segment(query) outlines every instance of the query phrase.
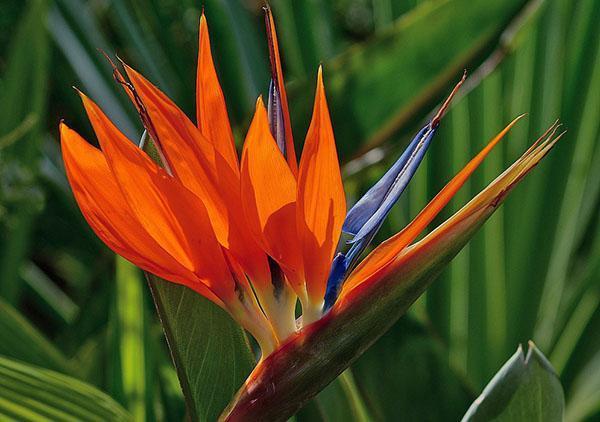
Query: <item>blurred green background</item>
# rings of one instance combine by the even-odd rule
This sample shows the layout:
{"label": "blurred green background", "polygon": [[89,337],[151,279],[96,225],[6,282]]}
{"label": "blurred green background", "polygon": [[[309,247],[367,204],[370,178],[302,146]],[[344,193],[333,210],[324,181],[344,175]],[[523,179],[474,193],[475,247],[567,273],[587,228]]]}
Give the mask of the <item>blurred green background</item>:
{"label": "blurred green background", "polygon": [[[499,130],[517,114],[529,113],[455,198],[438,222],[458,209],[524,151],[558,117],[568,131],[564,139],[514,193],[415,306],[357,362],[342,380],[331,385],[295,417],[300,421],[394,420],[419,421],[457,420],[519,343],[531,338],[550,359],[565,388],[567,421],[600,420],[600,25],[600,3],[596,0],[308,0],[296,1],[272,0],[283,56],[297,143],[303,138],[308,123],[317,65],[322,61],[340,157],[343,162],[349,203],[353,202],[379,178],[467,67],[470,76],[460,99],[454,103],[417,175],[378,235],[378,242],[399,230]],[[183,400],[149,293],[141,274],[106,248],[87,227],[74,202],[62,168],[57,131],[60,118],[95,143],[79,100],[71,87],[76,86],[95,99],[131,138],[139,138],[142,128],[132,107],[112,78],[110,67],[97,49],[116,54],[141,71],[193,116],[197,30],[202,4],[201,0],[3,0],[0,6],[0,409],[17,418],[35,420],[41,413],[55,420],[71,415],[77,419],[181,420],[185,413]],[[260,0],[204,0],[215,58],[239,145],[247,127],[256,96],[266,91],[270,71]],[[76,383],[76,378],[98,389]]]}

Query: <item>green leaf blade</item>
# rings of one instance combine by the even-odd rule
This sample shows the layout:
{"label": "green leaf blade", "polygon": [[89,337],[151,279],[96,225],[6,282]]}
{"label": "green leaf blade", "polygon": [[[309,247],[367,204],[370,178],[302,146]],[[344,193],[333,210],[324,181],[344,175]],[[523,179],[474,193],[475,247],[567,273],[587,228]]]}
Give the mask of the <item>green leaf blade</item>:
{"label": "green leaf blade", "polygon": [[463,418],[462,422],[494,421],[555,421],[559,422],[563,420],[565,399],[561,384],[553,368],[543,354],[530,342],[526,357],[520,345],[517,351],[492,379],[480,396],[472,405]]}
{"label": "green leaf blade", "polygon": [[246,336],[242,329],[219,307],[188,288],[165,281],[149,274],[148,281],[167,340],[186,401],[189,417],[193,420],[215,420],[250,372],[255,362]]}
{"label": "green leaf blade", "polygon": [[47,339],[22,315],[8,303],[0,299],[0,355],[17,359],[22,361],[65,373],[70,373],[72,369],[65,356]]}
{"label": "green leaf blade", "polygon": [[26,421],[47,420],[73,421],[77,420],[100,421],[108,420],[113,421],[128,421],[132,418],[122,407],[106,394],[83,382],[61,374],[0,357],[0,415]]}

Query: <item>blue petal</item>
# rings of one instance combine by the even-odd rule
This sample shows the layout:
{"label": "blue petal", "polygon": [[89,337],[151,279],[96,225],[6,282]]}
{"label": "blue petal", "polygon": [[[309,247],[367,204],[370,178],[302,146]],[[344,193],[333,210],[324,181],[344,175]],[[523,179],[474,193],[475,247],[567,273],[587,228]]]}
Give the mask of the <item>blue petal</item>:
{"label": "blue petal", "polygon": [[323,310],[324,312],[331,308],[337,299],[341,287],[346,277],[348,270],[348,261],[346,257],[343,253],[338,253],[333,261],[329,277],[327,283]]}
{"label": "blue petal", "polygon": [[401,195],[413,176],[421,162],[427,150],[443,116],[447,110],[452,100],[466,79],[466,69],[462,77],[430,122],[420,130],[397,161],[386,173],[352,208],[347,214],[342,230],[354,237],[349,242],[351,246],[346,255],[339,253],[333,261],[326,289],[324,311],[328,310],[335,302],[343,284],[349,274],[357,264],[360,257],[371,242],[388,214]]}
{"label": "blue petal", "polygon": [[427,125],[417,134],[397,161],[385,174],[348,212],[343,227],[343,231],[352,235],[356,235],[381,205],[401,171],[405,166],[410,157],[417,146],[421,138],[428,128]]}
{"label": "blue petal", "polygon": [[386,173],[357,203],[348,213],[343,228],[344,232],[355,235],[348,243],[352,244],[347,254],[339,253],[333,261],[326,289],[324,311],[328,310],[336,301],[342,286],[348,275],[355,267],[361,255],[370,243],[382,224],[385,218],[406,187],[416,171],[426,152],[436,131],[436,127],[427,124],[418,133],[394,165]]}
{"label": "blue petal", "polygon": [[367,193],[349,212],[346,219],[348,230],[343,230],[355,235],[350,243],[360,242],[368,237],[372,237],[379,228],[384,220],[407,186],[425,155],[437,128],[433,128],[428,124],[420,131],[400,158],[394,165],[374,187],[370,189]]}
{"label": "blue petal", "polygon": [[281,105],[281,99],[279,91],[272,78],[269,85],[269,95],[267,108],[269,124],[271,132],[276,141],[278,146],[284,157],[286,156],[285,141],[285,128],[282,108]]}

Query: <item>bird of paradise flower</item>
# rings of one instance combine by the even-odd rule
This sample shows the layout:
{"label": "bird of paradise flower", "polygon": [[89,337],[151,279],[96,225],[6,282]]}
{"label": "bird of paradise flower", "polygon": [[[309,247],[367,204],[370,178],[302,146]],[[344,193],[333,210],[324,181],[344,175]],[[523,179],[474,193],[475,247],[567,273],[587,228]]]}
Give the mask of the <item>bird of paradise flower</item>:
{"label": "bird of paradise flower", "polygon": [[[136,147],[85,94],[79,93],[101,147],[97,150],[63,122],[60,126],[63,159],[74,196],[87,222],[109,248],[141,268],[164,279],[187,286],[220,306],[257,340],[263,357],[225,416],[233,421],[266,414],[278,419],[290,413],[337,375],[395,320],[389,316],[399,315],[427,286],[406,281],[413,272],[429,275],[451,258],[503,200],[508,192],[548,153],[561,136],[556,123],[512,165],[464,207],[419,242],[413,243],[522,115],[513,120],[472,159],[404,229],[375,248],[361,260],[368,246],[413,176],[433,140],[446,110],[464,81],[466,73],[432,119],[417,134],[390,170],[347,212],[347,208],[321,67],[318,72],[313,113],[298,166],[274,21],[269,9],[265,10],[272,72],[267,105],[259,97],[239,160],[224,98],[213,63],[206,18],[201,16],[196,90],[197,124],[193,123],[168,97],[132,68],[123,63],[128,81],[115,66],[115,77],[125,88],[138,111],[145,130],[141,148]],[[290,394],[290,380],[302,378],[302,369],[313,376],[323,369],[329,375],[305,388],[287,407],[275,403]],[[310,348],[329,351],[316,358],[307,358]],[[338,246],[342,231],[352,236],[347,245]],[[298,300],[302,309],[302,318],[295,318]],[[290,374],[290,362],[301,368]],[[339,330],[352,325],[352,334]]]}

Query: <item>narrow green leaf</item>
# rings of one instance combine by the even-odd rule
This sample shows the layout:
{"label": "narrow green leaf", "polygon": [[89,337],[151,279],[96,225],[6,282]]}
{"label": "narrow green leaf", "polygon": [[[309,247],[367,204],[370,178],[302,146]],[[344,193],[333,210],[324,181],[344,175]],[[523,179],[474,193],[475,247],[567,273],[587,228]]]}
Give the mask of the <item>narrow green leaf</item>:
{"label": "narrow green leaf", "polygon": [[[129,137],[134,137],[137,133],[134,125],[128,114],[122,105],[116,93],[119,87],[112,82],[108,63],[104,68],[98,65],[96,61],[101,54],[95,49],[103,47],[99,45],[94,45],[92,51],[88,50],[76,33],[76,28],[72,27],[64,14],[55,6],[49,14],[48,29],[57,46],[79,79],[82,87],[91,98],[95,99],[121,130]],[[83,5],[78,6],[85,9]]]}
{"label": "narrow green leaf", "polygon": [[10,226],[0,234],[0,295],[11,303],[16,303],[20,293],[19,270],[27,254],[32,226],[35,216],[40,207],[38,203],[27,203],[36,197],[26,191],[35,189],[38,161],[40,152],[41,122],[46,110],[47,73],[49,62],[49,44],[45,27],[48,5],[47,0],[33,0],[28,3],[16,31],[8,54],[6,72],[3,76],[4,83],[0,92],[0,102],[2,109],[0,116],[0,137],[11,133],[28,118],[34,118],[35,122],[25,137],[2,150],[5,159],[11,159],[13,165],[17,166],[23,177],[24,202],[15,205],[19,208]]}
{"label": "narrow green leaf", "polygon": [[[508,304],[506,298],[506,292],[504,224],[504,209],[500,209],[490,220],[483,229],[484,245],[484,280],[486,296],[485,306],[487,313],[485,321],[487,325],[486,331],[487,335],[486,339],[489,370],[496,367],[502,363],[506,345]],[[484,132],[477,138],[484,141],[490,139],[500,130],[503,121],[502,86],[501,71],[495,71],[482,82],[482,104],[481,108]],[[482,165],[484,179],[489,180],[502,172],[503,160],[500,151],[495,152]],[[504,144],[500,144],[497,149],[503,149]]]}
{"label": "narrow green leaf", "polygon": [[575,379],[567,405],[565,413],[565,420],[568,422],[577,422],[587,420],[592,416],[600,413],[600,352],[597,352],[577,375]]}
{"label": "narrow green leaf", "polygon": [[481,395],[473,404],[462,419],[463,422],[489,421],[529,421],[562,422],[564,412],[564,395],[559,379],[550,364],[541,352],[530,341],[528,351],[526,356],[520,345],[517,351],[504,365],[485,388]]}
{"label": "narrow green leaf", "polygon": [[579,221],[579,214],[584,198],[587,176],[591,167],[596,138],[595,135],[600,127],[600,123],[597,112],[600,108],[600,42],[598,42],[595,54],[592,77],[588,88],[585,94],[581,120],[577,135],[578,140],[572,157],[571,168],[563,196],[557,227],[557,233],[550,258],[544,287],[536,333],[536,339],[548,346],[552,344],[556,336],[555,327],[560,301],[568,278],[569,264],[576,247],[577,226]]}
{"label": "narrow green leaf", "polygon": [[39,368],[8,359],[0,357],[0,416],[14,420],[31,421],[49,420],[62,421],[128,421],[133,419],[118,403],[104,393],[89,385],[76,379],[48,370]]}
{"label": "narrow green leaf", "polygon": [[[466,373],[468,360],[469,318],[471,314],[469,305],[470,265],[470,245],[466,245],[450,265],[449,285],[450,290],[449,341],[450,362],[457,368]],[[469,102],[465,99],[456,104],[449,113],[448,118],[451,124],[451,133],[449,139],[445,140],[451,147],[452,173],[457,174],[468,161],[471,153],[469,131],[470,126],[469,107]],[[453,211],[457,211],[468,201],[470,194],[470,181],[457,194],[452,202]]]}
{"label": "narrow green leaf", "polygon": [[577,344],[582,338],[583,333],[600,304],[600,294],[598,294],[596,285],[592,285],[590,289],[580,298],[574,311],[557,341],[551,356],[551,359],[559,375],[563,371]]}
{"label": "narrow green leaf", "polygon": [[50,369],[66,373],[70,373],[72,369],[64,355],[30,323],[16,310],[4,300],[0,299],[0,354],[9,357]]}
{"label": "narrow green leaf", "polygon": [[315,397],[313,401],[325,421],[367,422],[372,420],[361,392],[359,390],[351,369],[347,369],[335,380]]}
{"label": "narrow green leaf", "polygon": [[21,267],[20,277],[27,286],[29,291],[41,302],[43,310],[47,310],[49,315],[54,317],[61,322],[68,324],[73,323],[80,311],[79,306],[68,296],[61,289],[47,274],[34,263],[30,261]]}
{"label": "narrow green leaf", "polygon": [[145,318],[144,287],[140,271],[132,264],[117,256],[116,261],[116,287],[115,296],[116,304],[115,309],[116,317],[117,351],[120,365],[119,378],[124,405],[136,420],[148,420],[153,406],[149,389],[153,385],[147,378],[149,372],[148,363],[148,355],[152,350],[146,346]]}

